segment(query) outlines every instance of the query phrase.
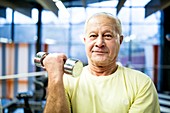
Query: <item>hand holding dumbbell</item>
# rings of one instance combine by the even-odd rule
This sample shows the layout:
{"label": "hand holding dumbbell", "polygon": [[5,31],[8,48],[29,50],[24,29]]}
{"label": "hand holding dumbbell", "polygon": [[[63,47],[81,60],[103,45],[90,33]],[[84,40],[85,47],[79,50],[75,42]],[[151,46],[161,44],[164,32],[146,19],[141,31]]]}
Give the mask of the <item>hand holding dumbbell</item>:
{"label": "hand holding dumbbell", "polygon": [[[80,75],[83,68],[83,64],[80,60],[71,58],[68,58],[65,63],[64,66],[64,72],[68,74],[70,74],[75,77]],[[34,57],[34,62],[37,67],[40,67],[45,69],[43,63],[43,59],[50,53],[44,52],[38,52],[36,55],[35,59]]]}

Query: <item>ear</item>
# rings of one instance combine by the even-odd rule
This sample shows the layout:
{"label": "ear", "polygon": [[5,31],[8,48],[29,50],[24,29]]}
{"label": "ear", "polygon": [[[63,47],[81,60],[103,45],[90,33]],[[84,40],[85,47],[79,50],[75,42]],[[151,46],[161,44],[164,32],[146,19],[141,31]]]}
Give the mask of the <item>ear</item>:
{"label": "ear", "polygon": [[86,37],[84,36],[81,38],[83,39],[83,43],[87,42],[86,41]]}
{"label": "ear", "polygon": [[83,34],[81,34],[80,37],[82,43],[85,43],[86,41],[85,35]]}
{"label": "ear", "polygon": [[122,35],[120,35],[120,44],[122,44],[124,36]]}
{"label": "ear", "polygon": [[83,42],[85,43],[86,42],[86,38],[84,36],[83,38]]}

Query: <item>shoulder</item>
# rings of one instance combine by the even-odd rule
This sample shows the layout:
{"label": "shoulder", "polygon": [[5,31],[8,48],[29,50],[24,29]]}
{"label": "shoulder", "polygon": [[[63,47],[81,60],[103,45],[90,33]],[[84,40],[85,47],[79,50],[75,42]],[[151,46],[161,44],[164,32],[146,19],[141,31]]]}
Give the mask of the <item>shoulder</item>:
{"label": "shoulder", "polygon": [[142,72],[134,69],[125,67],[123,66],[119,66],[119,70],[121,74],[126,82],[132,85],[132,84],[135,85],[136,83],[136,88],[142,87],[153,84],[151,78],[149,76]]}
{"label": "shoulder", "polygon": [[124,67],[120,67],[120,71],[121,70],[124,81],[125,84],[130,91],[134,93],[134,95],[138,95],[140,97],[142,95],[148,95],[148,96],[152,94],[155,96],[156,96],[156,89],[154,84],[152,80],[149,76],[144,73],[137,70],[132,69],[130,68]]}
{"label": "shoulder", "polygon": [[144,73],[140,71],[130,68],[122,66],[119,66],[119,69],[123,75],[129,78],[130,78],[134,79],[132,78],[137,79],[148,80],[149,79],[150,81],[150,77]]}

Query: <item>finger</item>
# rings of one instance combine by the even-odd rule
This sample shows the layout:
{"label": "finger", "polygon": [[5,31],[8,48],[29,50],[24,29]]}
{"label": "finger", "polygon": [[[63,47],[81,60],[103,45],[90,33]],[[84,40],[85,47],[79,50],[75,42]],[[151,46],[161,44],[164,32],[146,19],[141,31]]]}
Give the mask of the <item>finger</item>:
{"label": "finger", "polygon": [[44,66],[47,67],[47,65],[53,65],[51,64],[56,65],[57,65],[57,64],[61,66],[64,65],[64,64],[67,59],[66,55],[63,53],[51,53],[47,55],[42,62],[43,62]]}

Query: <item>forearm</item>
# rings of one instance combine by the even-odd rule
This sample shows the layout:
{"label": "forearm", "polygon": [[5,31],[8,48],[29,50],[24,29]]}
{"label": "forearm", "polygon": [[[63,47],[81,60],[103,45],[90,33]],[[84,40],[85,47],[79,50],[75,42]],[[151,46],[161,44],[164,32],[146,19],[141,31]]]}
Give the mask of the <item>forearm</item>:
{"label": "forearm", "polygon": [[58,81],[60,82],[55,83],[55,86],[54,84],[48,87],[48,92],[46,104],[44,111],[44,113],[70,113],[68,105],[65,94],[64,86],[62,81]]}
{"label": "forearm", "polygon": [[47,55],[43,61],[44,66],[47,71],[48,75],[48,83],[47,96],[46,105],[44,111],[44,113],[69,113],[69,109],[67,99],[66,101],[66,96],[63,82],[64,68],[64,61],[68,58],[66,58],[65,54],[61,54],[53,53],[55,54],[51,54]]}

